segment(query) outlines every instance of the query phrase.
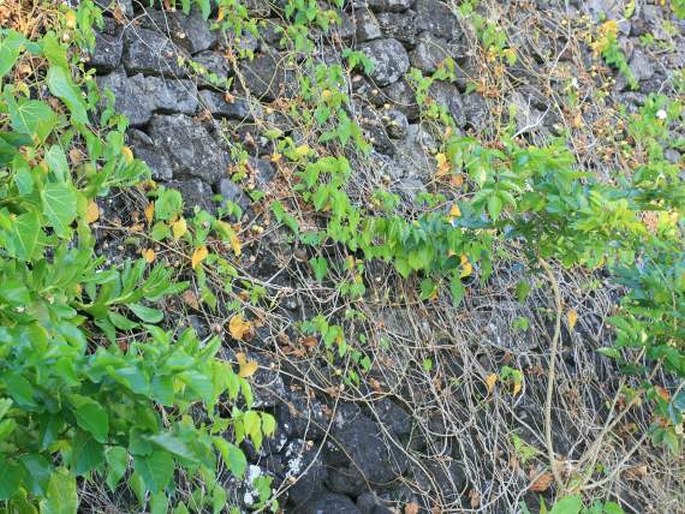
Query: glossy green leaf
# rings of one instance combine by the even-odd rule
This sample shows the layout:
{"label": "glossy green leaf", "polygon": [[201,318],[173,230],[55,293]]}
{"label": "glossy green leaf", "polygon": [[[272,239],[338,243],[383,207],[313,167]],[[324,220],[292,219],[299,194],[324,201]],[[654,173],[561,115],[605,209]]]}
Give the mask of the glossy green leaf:
{"label": "glossy green leaf", "polygon": [[72,80],[63,68],[53,66],[49,68],[46,79],[50,92],[64,102],[71,114],[74,121],[84,124],[88,124],[87,108],[86,104],[80,92],[73,83]]}
{"label": "glossy green leaf", "polygon": [[71,186],[65,183],[50,183],[44,186],[42,193],[43,212],[58,236],[65,238],[70,235],[69,225],[75,220],[77,212],[76,207],[77,198]]}
{"label": "glossy green leaf", "polygon": [[72,394],[68,397],[71,404],[79,426],[91,434],[97,441],[102,443],[106,442],[109,431],[109,416],[107,410],[95,400],[81,395]]}
{"label": "glossy green leaf", "polygon": [[64,469],[60,469],[52,474],[48,485],[45,499],[40,502],[40,510],[41,514],[77,514],[78,502],[76,479]]}

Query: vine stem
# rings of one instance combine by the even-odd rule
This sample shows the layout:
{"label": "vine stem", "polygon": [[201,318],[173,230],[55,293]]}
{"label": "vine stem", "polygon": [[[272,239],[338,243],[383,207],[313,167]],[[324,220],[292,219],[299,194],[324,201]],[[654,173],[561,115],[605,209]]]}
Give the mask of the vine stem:
{"label": "vine stem", "polygon": [[556,361],[561,334],[561,321],[563,309],[561,293],[558,282],[550,265],[544,260],[540,258],[539,262],[546,274],[552,288],[555,302],[556,314],[554,332],[551,343],[548,377],[544,416],[545,414],[545,438],[546,448],[551,469],[556,483],[562,493],[565,489],[564,482],[557,467],[552,437],[552,403],[554,392],[554,386],[556,370]]}

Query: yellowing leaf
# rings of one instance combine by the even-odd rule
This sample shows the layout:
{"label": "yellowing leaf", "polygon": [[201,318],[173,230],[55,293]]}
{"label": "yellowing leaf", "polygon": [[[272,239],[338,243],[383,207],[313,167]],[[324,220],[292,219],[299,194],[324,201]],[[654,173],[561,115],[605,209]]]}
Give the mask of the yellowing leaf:
{"label": "yellowing leaf", "polygon": [[172,233],[175,240],[180,239],[187,231],[187,224],[185,218],[181,217],[176,221],[171,224]]}
{"label": "yellowing leaf", "polygon": [[193,269],[196,269],[199,264],[206,259],[208,255],[208,251],[205,245],[200,247],[196,248],[191,258],[191,265]]}
{"label": "yellowing leaf", "polygon": [[576,323],[578,319],[578,315],[575,309],[569,309],[567,313],[567,319],[569,330],[573,330]]}
{"label": "yellowing leaf", "polygon": [[156,254],[154,250],[150,248],[146,248],[148,249],[143,250],[143,256],[147,263],[153,263],[156,257]]}
{"label": "yellowing leaf", "polygon": [[130,164],[134,159],[133,153],[131,149],[127,146],[123,146],[121,150],[122,155],[123,155],[126,162],[126,163]]}
{"label": "yellowing leaf", "polygon": [[272,154],[270,159],[272,162],[277,163],[282,159],[282,154],[276,152]]}
{"label": "yellowing leaf", "polygon": [[463,278],[467,277],[471,275],[473,271],[473,267],[468,258],[465,254],[462,254],[460,258],[461,260],[461,264],[462,270],[460,273],[460,277]]}
{"label": "yellowing leaf", "polygon": [[241,254],[241,244],[239,239],[237,235],[234,231],[231,231],[229,235],[230,244],[233,251],[235,255],[239,257]]}
{"label": "yellowing leaf", "polygon": [[522,388],[522,381],[518,379],[516,379],[514,380],[513,389],[513,395],[516,396],[519,394]]}
{"label": "yellowing leaf", "polygon": [[248,361],[245,354],[241,352],[236,353],[236,358],[238,362],[239,368],[239,376],[242,378],[248,378],[254,374],[259,368],[259,364],[255,361]]}
{"label": "yellowing leaf", "polygon": [[149,202],[144,211],[144,214],[147,221],[149,223],[151,222],[154,216],[155,209],[155,205],[154,202]]}
{"label": "yellowing leaf", "polygon": [[310,147],[307,145],[301,145],[296,148],[294,152],[294,157],[295,155],[296,159],[300,159],[307,155],[310,151]]}
{"label": "yellowing leaf", "polygon": [[86,215],[86,220],[88,224],[93,223],[99,219],[100,215],[100,211],[98,206],[95,201],[91,201],[87,206]]}
{"label": "yellowing leaf", "polygon": [[461,216],[461,212],[457,204],[456,203],[451,206],[449,213],[449,216],[452,221],[456,218]]}
{"label": "yellowing leaf", "polygon": [[232,337],[237,340],[243,340],[245,336],[251,334],[253,326],[251,322],[244,319],[243,315],[239,313],[232,317],[229,323],[229,331]]}
{"label": "yellowing leaf", "polygon": [[447,156],[443,153],[436,154],[437,166],[437,175],[444,175],[450,172],[451,166],[447,159]]}
{"label": "yellowing leaf", "polygon": [[494,390],[495,385],[498,379],[498,375],[494,373],[490,373],[486,378],[486,382],[487,388],[488,393],[491,394]]}

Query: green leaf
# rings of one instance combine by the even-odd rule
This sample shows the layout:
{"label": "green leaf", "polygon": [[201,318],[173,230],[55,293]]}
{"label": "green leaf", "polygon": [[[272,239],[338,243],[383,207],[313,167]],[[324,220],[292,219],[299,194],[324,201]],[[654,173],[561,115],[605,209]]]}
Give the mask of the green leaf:
{"label": "green leaf", "polygon": [[71,79],[67,73],[63,68],[53,66],[49,68],[46,79],[50,92],[63,101],[70,111],[72,116],[72,120],[84,124],[88,124],[87,107],[81,95],[81,92],[74,85]]}
{"label": "green leaf", "polygon": [[77,200],[76,195],[69,184],[63,183],[50,183],[45,185],[42,192],[43,212],[49,221],[58,236],[64,238],[70,236],[69,226],[74,220],[77,214],[76,205]]}
{"label": "green leaf", "polygon": [[42,496],[45,492],[51,476],[52,466],[46,457],[36,453],[26,455],[21,458],[21,462],[26,471],[26,478],[25,483],[28,489],[33,495]]}
{"label": "green leaf", "polygon": [[0,455],[0,468],[2,471],[2,480],[0,480],[0,501],[7,500],[14,495],[25,477],[26,472],[24,467],[12,460],[6,461],[2,455]]}
{"label": "green leaf", "polygon": [[155,202],[155,218],[158,220],[167,221],[176,216],[182,213],[183,207],[183,199],[181,195],[177,190],[171,189],[163,189],[158,192],[158,196]]}
{"label": "green leaf", "polygon": [[69,175],[69,166],[63,149],[57,145],[52,145],[45,155],[45,160],[50,171],[53,172],[57,179],[61,182],[66,181]]}
{"label": "green leaf", "polygon": [[45,102],[34,100],[23,101],[19,104],[8,104],[10,107],[10,122],[12,127],[17,131],[35,138],[40,142],[44,141],[53,129],[56,123],[56,117],[53,111]]}
{"label": "green leaf", "polygon": [[106,442],[109,431],[109,417],[107,412],[97,401],[81,395],[73,394],[68,397],[74,409],[74,413],[76,417],[77,424],[92,435],[98,442],[102,443]]}
{"label": "green leaf", "polygon": [[150,497],[150,514],[168,514],[168,499],[166,495],[162,490]]}
{"label": "green leaf", "polygon": [[218,450],[229,469],[233,475],[239,478],[242,478],[247,468],[247,461],[244,454],[239,447],[220,437],[214,437],[213,440],[214,445]]}
{"label": "green leaf", "polygon": [[161,321],[164,317],[163,312],[157,309],[151,308],[138,303],[133,303],[128,305],[128,308],[141,320],[146,323],[157,323]]}
{"label": "green leaf", "polygon": [[492,220],[495,221],[499,216],[503,207],[503,202],[501,198],[497,192],[495,192],[489,197],[487,205],[488,212]]}
{"label": "green leaf", "polygon": [[620,359],[621,357],[621,353],[617,348],[607,347],[602,347],[597,349],[597,352],[613,359]]}
{"label": "green leaf", "polygon": [[0,79],[12,69],[21,52],[25,39],[23,35],[15,31],[10,31],[7,36],[0,40]]}
{"label": "green leaf", "polygon": [[571,496],[567,496],[557,501],[551,509],[550,514],[579,514],[583,508],[582,499],[580,495],[573,495]]}
{"label": "green leaf", "polygon": [[210,0],[196,0],[198,5],[200,8],[202,15],[203,19],[206,20],[208,19],[211,12],[211,5]]}
{"label": "green leaf", "polygon": [[105,461],[104,448],[102,444],[98,442],[88,434],[81,432],[77,432],[72,444],[72,470],[78,476],[83,476],[94,470],[99,470]]}
{"label": "green leaf", "polygon": [[188,446],[185,441],[182,440],[176,436],[168,432],[162,432],[162,433],[150,436],[146,438],[155,445],[168,452],[179,457],[192,461],[197,462],[197,456]]}
{"label": "green leaf", "polygon": [[156,451],[148,456],[135,456],[135,469],[139,472],[143,479],[146,487],[153,493],[157,493],[163,490],[172,479],[174,471],[174,462],[172,457],[168,452],[162,451]]}
{"label": "green leaf", "polygon": [[105,455],[106,461],[108,466],[107,471],[106,482],[110,490],[114,491],[127,470],[128,464],[128,453],[125,448],[119,446],[115,446],[108,449]]}
{"label": "green leaf", "polygon": [[76,514],[78,507],[78,501],[76,479],[64,469],[58,469],[51,477],[48,485],[45,499],[40,502],[40,510],[41,514]]}
{"label": "green leaf", "polygon": [[41,229],[39,215],[34,212],[27,212],[18,216],[14,221],[12,227],[13,231],[14,253],[17,258],[23,261],[29,261],[33,255],[36,247]]}

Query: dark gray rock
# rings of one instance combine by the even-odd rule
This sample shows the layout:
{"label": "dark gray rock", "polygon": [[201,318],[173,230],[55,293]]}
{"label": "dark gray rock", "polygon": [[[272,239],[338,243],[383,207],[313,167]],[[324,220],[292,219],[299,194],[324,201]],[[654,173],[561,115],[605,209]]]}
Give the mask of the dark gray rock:
{"label": "dark gray rock", "polygon": [[145,79],[140,75],[129,78],[121,70],[108,75],[97,77],[96,82],[101,90],[109,90],[115,95],[115,109],[120,113],[127,117],[131,126],[140,126],[145,124],[149,121],[154,109],[154,105],[153,98],[145,92]]}
{"label": "dark gray rock", "polygon": [[426,457],[420,460],[422,466],[413,466],[413,473],[416,480],[422,490],[440,494],[445,500],[451,502],[458,501],[465,490],[467,483],[466,477],[462,467],[454,460],[449,457],[442,458],[432,457]]}
{"label": "dark gray rock", "polygon": [[130,18],[134,17],[134,11],[133,4],[132,0],[95,0],[95,3],[104,9],[111,11],[118,7],[124,15]]}
{"label": "dark gray rock", "polygon": [[417,120],[421,111],[416,101],[415,92],[405,80],[401,80],[382,88],[382,96],[391,102],[394,108],[405,114],[409,122],[413,122]]}
{"label": "dark gray rock", "polygon": [[262,187],[266,186],[272,181],[276,174],[276,170],[270,162],[264,159],[250,157],[248,160],[248,166],[254,170],[257,184]]}
{"label": "dark gray rock", "polygon": [[213,194],[212,190],[206,183],[199,179],[190,179],[188,180],[173,180],[166,183],[165,185],[171,188],[178,190],[181,194],[184,200],[184,204],[187,212],[192,212],[194,207],[198,207],[212,213],[216,212],[215,204],[212,200]]}
{"label": "dark gray rock", "polygon": [[297,512],[301,514],[360,514],[359,510],[355,505],[350,498],[341,494],[326,492],[312,499],[304,505],[299,508]]}
{"label": "dark gray rock", "polygon": [[127,133],[129,140],[129,144],[136,157],[142,160],[147,164],[151,171],[152,179],[158,181],[170,181],[173,177],[173,171],[170,163],[165,154],[155,147],[154,141],[146,134],[139,130],[132,128]]}
{"label": "dark gray rock", "polygon": [[393,38],[399,41],[408,48],[413,48],[415,44],[418,31],[416,21],[416,11],[410,10],[404,13],[382,12],[377,14],[376,17],[378,24],[384,37]]}
{"label": "dark gray rock", "polygon": [[427,32],[422,32],[418,38],[415,49],[409,53],[410,64],[415,67],[428,74],[434,73],[441,63],[448,57],[454,59],[463,57],[464,53],[458,50],[455,45],[449,45],[446,41],[436,37]]}
{"label": "dark gray rock", "polygon": [[153,110],[158,113],[172,114],[177,113],[192,115],[197,111],[198,103],[198,92],[195,84],[188,80],[178,80],[154,77],[144,77],[138,74],[134,79],[138,77],[138,80],[142,82],[144,92],[150,96],[154,105]]}
{"label": "dark gray rock", "polygon": [[310,499],[319,497],[330,493],[323,484],[328,475],[328,471],[317,451],[317,447],[309,444],[304,439],[297,439],[288,443],[285,450],[283,459],[286,470],[286,475],[296,480],[294,484],[288,489],[288,503],[296,509],[307,503]]}
{"label": "dark gray rock", "polygon": [[209,131],[206,125],[182,114],[169,116],[153,115],[148,125],[148,134],[153,141],[156,148],[166,155],[172,167],[174,178],[198,177],[210,185],[218,183],[220,179],[226,176],[229,160],[228,150],[222,140]]}
{"label": "dark gray rock", "polygon": [[368,490],[369,485],[385,485],[402,475],[407,466],[406,457],[391,444],[387,444],[381,435],[379,427],[365,415],[354,405],[340,404],[332,430],[332,443],[324,447],[324,459],[329,469],[326,485],[333,491],[353,495],[358,495]]}
{"label": "dark gray rock", "polygon": [[356,32],[356,28],[351,16],[345,12],[340,12],[340,19],[341,17],[340,23],[333,27],[333,31],[342,41],[347,42],[352,41],[355,36]]}
{"label": "dark gray rock", "polygon": [[384,506],[380,499],[372,492],[369,492],[362,494],[357,498],[356,505],[361,514],[393,514],[393,511]]}
{"label": "dark gray rock", "polygon": [[197,109],[197,91],[193,83],[186,80],[169,80],[157,77],[146,77],[140,74],[128,77],[122,72],[116,72],[97,78],[98,86],[103,89],[109,89],[115,94],[115,109],[128,117],[131,126],[140,126],[146,124],[153,113],[180,113],[192,115]]}
{"label": "dark gray rock", "polygon": [[488,118],[490,114],[486,99],[480,94],[476,92],[466,95],[462,98],[464,109],[464,114],[467,123],[471,125],[475,130],[480,131],[486,128]]}
{"label": "dark gray rock", "polygon": [[643,81],[650,79],[654,75],[655,71],[653,59],[648,56],[641,49],[635,49],[629,61],[629,66],[636,80]]}
{"label": "dark gray rock", "polygon": [[396,150],[394,144],[387,134],[382,117],[372,109],[368,108],[363,111],[363,116],[360,124],[368,140],[374,147],[379,152],[386,155],[394,155]]}
{"label": "dark gray rock", "polygon": [[271,12],[271,3],[267,0],[246,0],[242,3],[247,7],[248,12],[251,16],[265,18],[269,16]]}
{"label": "dark gray rock", "polygon": [[243,61],[240,65],[241,70],[245,79],[246,86],[250,93],[261,100],[269,102],[274,100],[283,93],[286,96],[293,91],[295,84],[292,83],[293,77],[291,72],[285,68],[284,60],[286,57],[280,54],[268,52],[258,55],[251,61]]}
{"label": "dark gray rock", "polygon": [[430,97],[440,104],[445,106],[458,127],[464,127],[466,123],[465,111],[459,91],[456,86],[450,83],[442,81],[436,81],[430,86],[429,93]]}
{"label": "dark gray rock", "polygon": [[354,13],[352,20],[356,28],[355,35],[357,42],[364,42],[376,39],[381,38],[382,34],[377,20],[375,15],[368,11],[361,10]]}
{"label": "dark gray rock", "polygon": [[329,422],[326,418],[322,403],[315,399],[310,399],[303,395],[293,392],[289,392],[285,400],[276,406],[276,417],[279,421],[279,425],[284,433],[290,438],[300,438],[314,440],[318,440],[322,438]]}
{"label": "dark gray rock", "polygon": [[395,434],[400,437],[405,437],[410,434],[412,427],[412,421],[411,416],[394,402],[386,397],[373,403],[373,408],[381,422]]}
{"label": "dark gray rock", "polygon": [[402,139],[407,135],[408,125],[408,121],[406,115],[402,112],[396,109],[391,109],[384,114],[383,119],[386,131],[389,137],[396,139]]}
{"label": "dark gray rock", "polygon": [[194,77],[197,81],[199,87],[221,87],[221,84],[227,84],[227,81],[233,74],[229,64],[224,55],[217,51],[207,50],[193,56],[192,60],[199,66],[198,71]]}
{"label": "dark gray rock", "polygon": [[161,75],[179,78],[185,76],[185,71],[179,60],[184,61],[188,59],[189,55],[185,50],[178,47],[169,39],[158,32],[148,29],[131,26],[124,32],[124,43],[123,62],[128,74],[139,73],[150,75]]}
{"label": "dark gray rock", "polygon": [[[276,368],[272,366],[273,362],[263,355],[255,353],[250,353],[247,359],[256,361],[260,367],[252,377],[252,387],[255,401],[254,408],[263,409],[272,408],[285,397],[285,386],[281,375]],[[219,188],[222,195],[226,198],[224,191],[224,186],[226,182],[231,182],[235,187],[232,192],[234,196],[234,201],[240,205],[243,200],[247,201],[247,198],[239,187],[228,179],[222,179]],[[247,205],[240,207],[246,209]],[[237,196],[234,191],[238,191]]]}
{"label": "dark gray rock", "polygon": [[415,8],[417,14],[416,21],[419,31],[427,31],[438,37],[442,38],[448,41],[461,38],[462,34],[455,15],[447,5],[439,0],[417,0]]}
{"label": "dark gray rock", "polygon": [[[225,201],[235,203],[244,211],[249,207],[249,200],[241,187],[229,178],[224,178],[220,180],[219,187],[219,191]],[[282,386],[282,379],[281,384]]]}
{"label": "dark gray rock", "polygon": [[178,45],[184,48],[193,54],[207,50],[215,46],[218,41],[218,32],[210,30],[210,24],[202,18],[201,13],[197,10],[193,10],[188,16],[181,11],[170,13],[170,27],[172,40]]}
{"label": "dark gray rock", "polygon": [[379,86],[385,86],[395,82],[400,79],[409,68],[409,59],[407,53],[401,43],[394,39],[381,39],[372,41],[361,46],[361,49],[374,64],[374,69],[370,74],[370,78]]}
{"label": "dark gray rock", "polygon": [[[226,95],[215,91],[203,90],[199,92],[200,105],[207,109],[214,117],[234,120],[239,121],[254,122],[253,111],[248,101],[242,98],[234,98],[232,102],[226,101]],[[261,115],[261,108],[258,104],[253,107],[255,113],[259,116]]]}
{"label": "dark gray rock", "polygon": [[367,5],[372,11],[381,12],[404,12],[410,8],[414,0],[366,0]]}
{"label": "dark gray rock", "polygon": [[89,59],[89,65],[96,69],[100,73],[107,73],[117,68],[121,60],[123,49],[123,40],[121,32],[113,21],[107,20],[104,30],[95,32],[95,47]]}

